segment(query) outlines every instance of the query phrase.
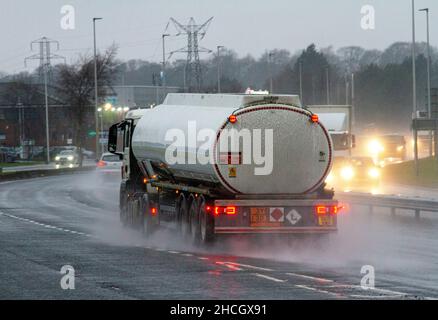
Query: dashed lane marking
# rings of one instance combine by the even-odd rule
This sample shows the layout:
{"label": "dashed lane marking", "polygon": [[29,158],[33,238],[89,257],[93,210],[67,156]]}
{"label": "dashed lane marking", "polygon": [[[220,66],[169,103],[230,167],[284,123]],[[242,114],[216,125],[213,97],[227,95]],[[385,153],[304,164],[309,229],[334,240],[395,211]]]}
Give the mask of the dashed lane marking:
{"label": "dashed lane marking", "polygon": [[64,228],[59,227],[52,225],[42,223],[26,218],[24,218],[9,214],[0,211],[0,215],[8,217],[17,220],[33,224],[39,226],[49,229],[51,229],[67,233],[81,235],[88,237],[95,237],[95,236],[81,232]]}
{"label": "dashed lane marking", "polygon": [[319,277],[316,277],[300,274],[288,272],[286,275],[312,280],[323,283],[332,283],[335,281],[327,279]]}
{"label": "dashed lane marking", "polygon": [[187,253],[185,253],[181,255],[188,257],[193,257],[193,254]]}
{"label": "dashed lane marking", "polygon": [[224,262],[222,263],[233,265],[240,267],[252,269],[262,271],[266,271],[270,272],[273,271],[272,269],[264,268],[250,265],[244,264],[233,262]]}
{"label": "dashed lane marking", "polygon": [[343,295],[336,293],[325,290],[312,287],[304,285],[295,285],[295,287],[308,290],[325,294],[332,295],[339,297],[340,297]]}
{"label": "dashed lane marking", "polygon": [[269,276],[263,274],[255,273],[254,274],[255,276],[269,280],[279,283],[283,283],[288,281],[286,280],[284,280]]}
{"label": "dashed lane marking", "polygon": [[225,262],[217,261],[216,264],[224,266],[234,271],[241,271],[244,270],[238,267],[233,264],[232,264]]}

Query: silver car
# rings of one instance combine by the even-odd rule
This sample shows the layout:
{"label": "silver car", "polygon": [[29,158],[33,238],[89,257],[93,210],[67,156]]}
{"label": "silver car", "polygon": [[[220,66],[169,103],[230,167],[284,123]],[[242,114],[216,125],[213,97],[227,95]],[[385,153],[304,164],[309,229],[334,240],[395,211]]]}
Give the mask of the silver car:
{"label": "silver car", "polygon": [[118,155],[116,155],[109,153],[103,153],[99,161],[97,163],[96,171],[104,177],[121,177],[121,170],[123,163],[123,162]]}
{"label": "silver car", "polygon": [[79,164],[79,158],[77,152],[76,152],[72,150],[64,150],[59,153],[55,158],[55,162],[56,168],[66,167],[70,168],[77,167]]}

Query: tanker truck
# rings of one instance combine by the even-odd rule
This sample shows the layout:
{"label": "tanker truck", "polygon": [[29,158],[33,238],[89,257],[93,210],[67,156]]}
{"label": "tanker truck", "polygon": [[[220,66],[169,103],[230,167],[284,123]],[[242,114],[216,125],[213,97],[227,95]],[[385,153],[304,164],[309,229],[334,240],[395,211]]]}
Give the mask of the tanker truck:
{"label": "tanker truck", "polygon": [[164,103],[150,109],[133,110],[127,113],[125,120],[112,126],[109,131],[108,151],[119,156],[123,161],[120,191],[120,219],[123,225],[142,230],[146,236],[158,231],[161,227],[173,228],[190,242],[201,243],[211,242],[223,235],[279,234],[284,235],[307,234],[320,238],[337,231],[338,202],[334,198],[334,191],[325,189],[325,180],[331,170],[333,151],[330,135],[316,115],[302,107],[298,95],[181,94],[173,93],[166,96]]}

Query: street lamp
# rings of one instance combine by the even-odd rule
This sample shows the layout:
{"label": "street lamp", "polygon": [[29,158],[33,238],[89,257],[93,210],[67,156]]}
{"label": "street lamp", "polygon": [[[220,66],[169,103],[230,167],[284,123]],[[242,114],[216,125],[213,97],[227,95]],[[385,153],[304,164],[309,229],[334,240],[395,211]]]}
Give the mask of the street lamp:
{"label": "street lamp", "polygon": [[218,85],[217,92],[220,93],[221,93],[221,78],[220,61],[220,50],[225,47],[223,46],[217,46],[217,77]]}
{"label": "street lamp", "polygon": [[99,135],[98,114],[98,88],[97,67],[97,58],[96,37],[96,21],[104,19],[102,18],[93,18],[93,26],[94,48],[94,71],[95,93],[95,120],[96,142],[95,150],[96,154],[96,159],[98,159],[99,145]]}
{"label": "street lamp", "polygon": [[269,51],[268,58],[269,71],[270,77],[270,94],[273,94],[273,80],[272,63],[272,57],[274,56],[274,52],[271,51],[270,53]]}
{"label": "street lamp", "polygon": [[[429,21],[429,8],[419,9],[420,12],[425,12],[426,14],[427,30],[427,79],[428,101],[428,117],[430,120],[431,116],[431,71],[430,67],[431,61],[430,46],[430,42]],[[429,153],[431,157],[432,155],[432,132],[429,132],[429,139],[430,137],[429,146]]]}
{"label": "street lamp", "polygon": [[165,98],[166,86],[166,82],[165,69],[166,65],[165,50],[165,38],[170,36],[170,34],[162,34],[162,52],[163,56],[162,65],[162,78],[163,96],[163,102]]}
{"label": "street lamp", "polygon": [[[415,27],[415,0],[412,0],[412,62],[413,96],[413,118],[416,118],[417,108],[416,103],[417,99],[416,82],[416,50]],[[413,133],[414,137],[414,155],[415,169],[415,173],[418,178],[419,175],[419,169],[418,152],[418,148],[417,133],[415,129]]]}

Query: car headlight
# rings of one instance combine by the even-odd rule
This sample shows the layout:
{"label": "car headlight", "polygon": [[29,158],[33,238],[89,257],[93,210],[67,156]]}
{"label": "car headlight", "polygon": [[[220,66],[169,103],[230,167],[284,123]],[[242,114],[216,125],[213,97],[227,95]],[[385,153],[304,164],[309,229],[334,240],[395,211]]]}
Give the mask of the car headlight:
{"label": "car headlight", "polygon": [[380,172],[377,168],[373,168],[369,170],[368,173],[368,174],[370,177],[375,179],[380,177]]}
{"label": "car headlight", "polygon": [[75,158],[73,156],[69,156],[67,157],[68,161],[71,161]]}
{"label": "car headlight", "polygon": [[57,155],[55,158],[55,161],[59,161],[60,159],[59,155],[58,157]]}
{"label": "car headlight", "polygon": [[368,145],[368,149],[371,154],[378,154],[384,151],[384,148],[380,142],[381,141],[376,140],[372,140]]}
{"label": "car headlight", "polygon": [[344,167],[341,171],[341,177],[345,180],[349,181],[349,180],[353,179],[354,175],[354,171],[352,167]]}

